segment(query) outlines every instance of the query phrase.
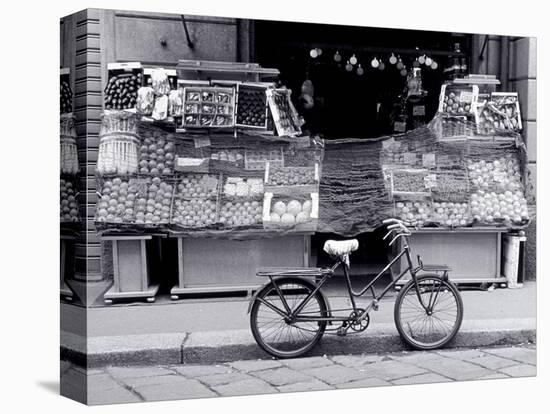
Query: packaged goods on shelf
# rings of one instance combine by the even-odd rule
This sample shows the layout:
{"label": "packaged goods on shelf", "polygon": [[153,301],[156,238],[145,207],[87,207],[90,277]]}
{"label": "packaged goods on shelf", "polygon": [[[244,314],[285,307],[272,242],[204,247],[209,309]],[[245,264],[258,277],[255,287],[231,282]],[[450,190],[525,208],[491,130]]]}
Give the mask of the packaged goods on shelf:
{"label": "packaged goods on shelf", "polygon": [[138,90],[143,84],[143,70],[140,63],[135,62],[127,63],[110,63],[107,65],[108,73],[108,80],[104,92],[106,110],[134,110],[136,105],[138,94]]}
{"label": "packaged goods on shelf", "polygon": [[186,87],[184,90],[184,104],[182,122],[183,128],[226,128],[234,126],[235,93],[233,88],[203,87]]}
{"label": "packaged goods on shelf", "polygon": [[64,178],[60,179],[60,223],[74,223],[79,221],[79,213],[77,201],[77,194],[75,181]]}

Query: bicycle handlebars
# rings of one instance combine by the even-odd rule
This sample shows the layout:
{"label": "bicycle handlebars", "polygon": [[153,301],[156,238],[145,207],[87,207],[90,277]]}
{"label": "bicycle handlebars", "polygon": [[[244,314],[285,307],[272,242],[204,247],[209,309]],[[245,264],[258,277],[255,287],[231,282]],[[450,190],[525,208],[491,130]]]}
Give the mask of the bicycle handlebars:
{"label": "bicycle handlebars", "polygon": [[390,247],[398,238],[402,236],[406,237],[410,235],[411,233],[408,228],[404,225],[402,221],[394,218],[392,218],[383,220],[383,224],[387,225],[388,233],[382,239],[385,240],[394,232],[398,234],[389,242]]}

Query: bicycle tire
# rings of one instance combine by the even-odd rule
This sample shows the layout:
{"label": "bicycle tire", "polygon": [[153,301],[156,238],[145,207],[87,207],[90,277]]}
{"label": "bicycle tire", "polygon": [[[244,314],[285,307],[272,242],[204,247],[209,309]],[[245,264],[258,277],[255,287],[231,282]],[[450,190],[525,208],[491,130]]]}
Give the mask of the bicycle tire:
{"label": "bicycle tire", "polygon": [[[453,340],[460,328],[463,318],[463,302],[459,291],[453,283],[436,274],[425,274],[416,278],[423,295],[433,293],[434,286],[439,286],[434,306],[440,304],[445,305],[429,314],[421,305],[416,290],[415,280],[410,280],[400,291],[396,300],[394,310],[394,319],[396,327],[402,339],[412,348],[420,350],[431,350],[443,347]],[[429,332],[430,326],[433,328],[442,327],[445,334],[440,338],[436,339],[433,330]],[[407,299],[409,300],[412,310],[403,310]],[[435,340],[428,341],[420,339],[422,334],[425,339],[431,338]],[[456,314],[453,318],[451,311],[456,307]],[[440,294],[446,295],[443,300],[439,299]],[[452,323],[452,327],[447,326],[446,322]],[[414,314],[415,310],[417,314],[416,319]],[[423,296],[424,300],[428,298]]]}
{"label": "bicycle tire", "polygon": [[[267,307],[262,301],[270,295],[280,301],[279,296],[276,292],[275,284],[281,290],[291,309],[299,303],[297,299],[292,300],[291,295],[285,293],[291,289],[296,290],[303,290],[307,292],[300,297],[305,297],[314,290],[315,285],[307,280],[297,277],[284,277],[267,284],[258,292],[252,305],[250,316],[250,323],[253,336],[258,345],[267,353],[278,358],[293,358],[301,356],[309,352],[321,339],[325,331],[327,323],[326,321],[316,322],[300,322],[306,324],[314,330],[308,337],[303,329],[294,324],[289,324],[285,322],[283,317]],[[328,316],[328,306],[325,296],[318,290],[302,311],[321,316]],[[267,336],[267,331],[260,326],[259,320],[260,314],[264,309],[271,310],[273,321],[266,322],[272,326],[267,328],[272,330],[279,328],[279,338],[275,337],[271,341]],[[302,331],[303,344],[299,345],[291,340],[285,342],[281,337],[284,329],[288,334],[293,332],[293,328]],[[317,304],[312,311],[310,306],[313,302]],[[281,302],[279,309],[284,309]]]}

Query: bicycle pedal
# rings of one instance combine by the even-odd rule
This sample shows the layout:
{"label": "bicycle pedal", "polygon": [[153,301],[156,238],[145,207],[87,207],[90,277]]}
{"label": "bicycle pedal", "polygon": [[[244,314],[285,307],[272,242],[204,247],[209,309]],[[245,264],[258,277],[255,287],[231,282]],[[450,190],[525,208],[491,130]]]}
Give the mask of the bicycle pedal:
{"label": "bicycle pedal", "polygon": [[342,326],[337,329],[336,334],[338,336],[346,336],[347,332],[347,328],[343,326]]}

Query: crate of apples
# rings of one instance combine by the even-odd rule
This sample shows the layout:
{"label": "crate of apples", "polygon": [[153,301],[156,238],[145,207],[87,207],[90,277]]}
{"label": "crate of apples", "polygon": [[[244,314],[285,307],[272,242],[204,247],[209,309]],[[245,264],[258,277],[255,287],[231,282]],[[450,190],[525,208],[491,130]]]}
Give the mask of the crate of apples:
{"label": "crate of apples", "polygon": [[211,226],[218,222],[217,209],[217,202],[213,199],[206,199],[198,198],[188,199],[178,198],[174,200],[174,205],[172,214],[171,223],[188,228],[201,228]]}
{"label": "crate of apples", "polygon": [[176,195],[183,199],[189,199],[198,198],[202,199],[211,198],[216,198],[218,193],[219,178],[215,176],[206,174],[187,174],[179,178]]}
{"label": "crate of apples", "polygon": [[175,146],[173,138],[169,135],[164,137],[160,134],[146,134],[143,139],[140,147],[138,168],[140,174],[149,174],[154,176],[165,175],[172,175],[174,172],[175,158]]}
{"label": "crate of apples", "polygon": [[230,227],[257,226],[262,224],[262,217],[263,205],[261,201],[253,200],[248,201],[226,201],[222,203],[220,210],[220,223],[225,226]]}
{"label": "crate of apples", "polygon": [[130,224],[135,223],[135,206],[140,191],[144,191],[141,184],[138,179],[128,179],[116,177],[103,182],[100,192],[101,196],[96,207],[96,222],[102,223],[119,224]]}
{"label": "crate of apples", "polygon": [[466,226],[472,223],[472,218],[468,202],[453,202],[437,201],[433,203],[433,214],[430,221],[440,225],[452,227]]}

